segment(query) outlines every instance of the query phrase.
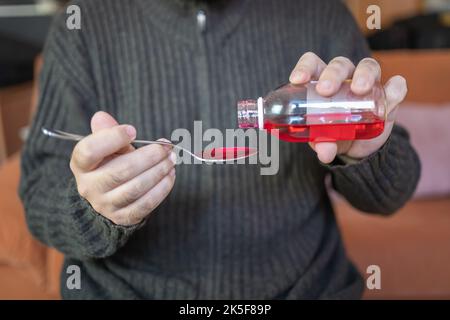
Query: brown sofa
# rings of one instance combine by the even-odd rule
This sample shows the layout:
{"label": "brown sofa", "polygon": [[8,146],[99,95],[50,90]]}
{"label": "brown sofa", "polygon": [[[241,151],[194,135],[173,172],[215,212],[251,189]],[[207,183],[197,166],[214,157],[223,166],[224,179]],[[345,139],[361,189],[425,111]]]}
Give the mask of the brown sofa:
{"label": "brown sofa", "polygon": [[19,154],[14,154],[0,169],[0,214],[2,222],[0,226],[0,299],[59,299],[59,274],[63,256],[55,250],[46,247],[33,239],[27,228],[22,206],[16,191],[18,187],[20,168]]}
{"label": "brown sofa", "polygon": [[[364,214],[354,209],[342,200],[333,201],[348,253],[364,275],[368,266],[375,264],[381,267],[381,290],[366,291],[365,298],[402,298],[450,299],[450,251],[447,246],[450,242],[450,197],[445,198],[411,201],[394,216],[387,218]],[[32,238],[26,227],[23,210],[16,192],[19,178],[19,154],[14,154],[0,169],[0,216],[2,220],[0,227],[0,299],[58,299],[59,274],[62,260],[61,254],[40,244]],[[410,94],[408,99],[417,102],[450,102],[448,87],[450,83],[450,52],[388,52],[375,54],[381,63],[386,77],[395,74],[403,74],[409,81]],[[426,81],[433,78],[434,82]]]}

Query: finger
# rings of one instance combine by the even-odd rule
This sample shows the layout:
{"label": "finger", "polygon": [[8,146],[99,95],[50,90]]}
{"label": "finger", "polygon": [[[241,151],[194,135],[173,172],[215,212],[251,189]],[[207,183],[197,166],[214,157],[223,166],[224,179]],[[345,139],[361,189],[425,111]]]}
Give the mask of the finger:
{"label": "finger", "polygon": [[95,113],[91,120],[91,129],[93,133],[94,133],[98,131],[116,126],[120,125],[119,124],[111,115],[103,111],[100,111]]}
{"label": "finger", "polygon": [[172,156],[176,155],[172,153],[170,156],[153,167],[145,171],[131,180],[116,188],[107,193],[106,196],[109,200],[110,205],[114,207],[114,211],[120,208],[126,207],[140,198],[159,183],[163,178],[171,172],[175,165],[175,161]]}
{"label": "finger", "polygon": [[72,159],[76,167],[82,171],[89,171],[96,167],[103,159],[115,153],[128,145],[136,136],[136,132],[135,128],[129,125],[122,125],[106,129],[104,129],[90,135],[81,140],[75,147]]}
{"label": "finger", "polygon": [[317,154],[318,158],[322,163],[327,164],[331,163],[335,158],[336,157],[338,148],[336,143],[332,142],[321,142],[313,144],[313,148]]}
{"label": "finger", "polygon": [[294,84],[298,84],[305,83],[313,79],[317,79],[320,75],[326,66],[325,62],[319,57],[315,54],[311,52],[307,52],[300,58],[290,76],[290,82]]}
{"label": "finger", "polygon": [[381,77],[381,68],[379,64],[375,59],[371,58],[366,58],[361,60],[356,69],[354,73],[351,86],[351,90],[358,95],[363,95],[368,93],[374,86],[375,82],[380,81]]}
{"label": "finger", "polygon": [[[162,145],[167,151],[171,151],[173,149],[173,145]],[[169,140],[164,138],[161,138],[156,141],[159,141],[170,143],[173,143]]]}
{"label": "finger", "polygon": [[155,144],[151,144],[124,155],[119,156],[111,160],[96,170],[95,174],[97,177],[96,181],[102,187],[100,187],[104,192],[112,190],[136,177],[145,171],[155,166],[168,157],[172,153],[163,147],[163,146]]}
{"label": "finger", "polygon": [[[119,124],[111,115],[103,111],[98,111],[100,112],[95,113],[91,120],[91,129],[93,133],[95,133],[101,130],[114,127],[114,126],[118,126]],[[121,154],[124,154],[132,151],[135,149],[132,145],[128,144],[127,146],[120,150],[115,153]]]}
{"label": "finger", "polygon": [[174,184],[175,179],[175,175],[166,175],[156,186],[149,191],[142,197],[133,203],[126,207],[116,212],[117,220],[121,222],[118,224],[129,225],[127,226],[136,224],[140,222],[159,205],[168,195],[172,189]]}
{"label": "finger", "polygon": [[329,96],[334,94],[338,91],[341,86],[342,82],[350,78],[354,72],[355,68],[354,64],[347,58],[343,57],[336,57],[331,61],[321,74],[316,89],[319,94],[323,96]]}
{"label": "finger", "polygon": [[395,76],[390,78],[384,87],[385,92],[386,96],[387,105],[388,121],[392,121],[395,119],[395,115],[398,105],[404,100],[406,96],[408,91],[406,79],[401,76]]}

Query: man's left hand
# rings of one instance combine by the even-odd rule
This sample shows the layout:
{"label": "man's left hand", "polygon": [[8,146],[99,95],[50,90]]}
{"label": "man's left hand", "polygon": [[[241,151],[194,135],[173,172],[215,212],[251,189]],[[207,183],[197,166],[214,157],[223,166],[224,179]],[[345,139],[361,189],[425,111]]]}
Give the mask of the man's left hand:
{"label": "man's left hand", "polygon": [[[301,57],[290,76],[290,82],[294,84],[302,84],[314,80],[319,80],[316,89],[319,94],[323,96],[331,96],[337,93],[342,83],[348,79],[352,78],[351,91],[357,95],[363,95],[369,93],[372,89],[376,82],[380,81],[381,77],[381,68],[377,61],[371,58],[366,58],[360,61],[357,67],[347,58],[343,57],[337,57],[331,60],[328,65],[315,54],[311,52],[307,52]],[[384,86],[387,102],[387,111],[388,115],[384,131],[381,135],[373,139],[367,140],[309,143],[315,151],[319,159],[323,163],[328,164],[332,162],[337,155],[343,155],[352,159],[359,160],[369,156],[381,148],[390,136],[394,123],[395,115],[397,107],[405,98],[407,91],[407,87],[406,80],[400,76],[393,76]]]}

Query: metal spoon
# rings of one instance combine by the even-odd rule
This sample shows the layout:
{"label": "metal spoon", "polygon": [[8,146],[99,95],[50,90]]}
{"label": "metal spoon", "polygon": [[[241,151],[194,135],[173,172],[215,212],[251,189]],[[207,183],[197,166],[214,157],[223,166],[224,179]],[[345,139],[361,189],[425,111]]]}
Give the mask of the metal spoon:
{"label": "metal spoon", "polygon": [[[200,161],[213,163],[215,162],[234,161],[247,158],[257,154],[258,152],[256,148],[239,147],[225,148],[214,148],[202,152],[201,155],[197,155],[186,149],[170,142],[163,141],[139,140],[135,140],[131,143],[147,145],[151,144],[168,145],[185,152],[194,158]],[[41,130],[44,135],[58,139],[74,141],[79,141],[86,136],[65,132],[60,130],[53,130],[42,128]]]}

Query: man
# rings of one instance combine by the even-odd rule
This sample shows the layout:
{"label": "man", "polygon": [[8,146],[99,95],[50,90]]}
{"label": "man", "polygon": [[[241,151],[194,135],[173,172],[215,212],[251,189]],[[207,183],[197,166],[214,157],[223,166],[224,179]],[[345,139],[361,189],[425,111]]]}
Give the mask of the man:
{"label": "man", "polygon": [[[382,136],[366,141],[308,144],[280,143],[280,167],[277,175],[261,176],[257,165],[180,165],[175,172],[170,149],[155,144],[136,149],[129,144],[137,136],[150,139],[169,136],[175,128],[192,128],[194,120],[201,120],[204,128],[236,128],[236,100],[266,92],[289,79],[296,84],[319,78],[318,90],[323,96],[334,94],[345,79],[353,78],[352,89],[357,95],[369,91],[380,75],[380,66],[372,59],[365,43],[349,13],[340,1],[295,0],[225,1],[90,0],[74,2],[81,7],[81,30],[75,31],[66,29],[64,14],[57,19],[46,46],[39,110],[23,155],[23,172],[20,193],[26,208],[28,224],[37,238],[63,252],[66,256],[61,285],[63,298],[244,299],[359,298],[363,289],[361,277],[346,257],[324,183],[325,174],[331,173],[334,187],[356,207],[364,211],[385,214],[393,213],[407,201],[416,186],[420,169],[418,158],[409,143],[407,132],[389,122]],[[404,78],[394,76],[385,86],[389,110],[393,110],[403,99],[407,90]],[[90,135],[76,144],[50,139],[40,134],[41,126]],[[68,290],[66,268],[70,265],[81,266],[81,290]]]}

